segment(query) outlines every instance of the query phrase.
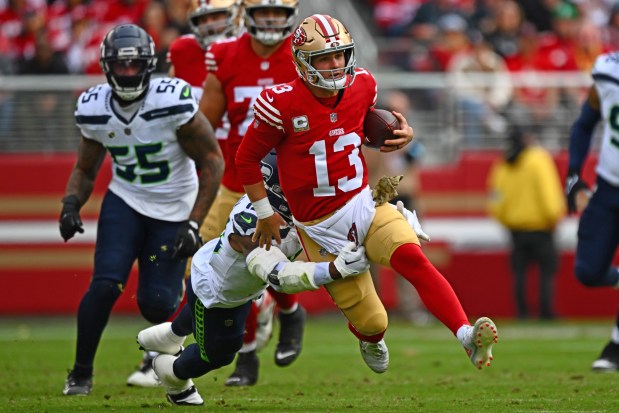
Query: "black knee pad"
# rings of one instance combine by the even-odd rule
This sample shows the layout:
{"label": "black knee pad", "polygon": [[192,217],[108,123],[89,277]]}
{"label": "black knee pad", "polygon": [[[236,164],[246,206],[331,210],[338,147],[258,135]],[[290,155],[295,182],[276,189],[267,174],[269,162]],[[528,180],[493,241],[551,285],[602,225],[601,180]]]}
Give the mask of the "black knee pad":
{"label": "black knee pad", "polygon": [[154,324],[158,324],[166,321],[173,315],[181,301],[181,296],[172,292],[172,289],[159,287],[157,288],[153,288],[143,291],[138,290],[137,298],[137,302],[141,313],[146,320]]}
{"label": "black knee pad", "polygon": [[98,306],[105,307],[113,305],[121,294],[124,286],[115,281],[107,279],[93,279],[90,285],[87,293],[91,301],[93,301]]}

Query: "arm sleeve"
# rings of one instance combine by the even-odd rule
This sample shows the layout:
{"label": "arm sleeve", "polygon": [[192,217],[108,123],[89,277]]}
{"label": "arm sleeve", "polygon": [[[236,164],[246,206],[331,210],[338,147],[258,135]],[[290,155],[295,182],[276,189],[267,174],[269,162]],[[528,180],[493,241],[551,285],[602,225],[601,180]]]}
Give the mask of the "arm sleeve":
{"label": "arm sleeve", "polygon": [[262,181],[262,174],[260,168],[260,161],[274,148],[275,148],[283,136],[283,132],[272,126],[258,120],[254,120],[248,129],[238,149],[235,160],[238,176],[242,185],[250,185]]}
{"label": "arm sleeve", "polygon": [[573,172],[580,173],[588,153],[590,146],[594,129],[597,123],[601,118],[601,113],[593,108],[586,100],[583,105],[579,116],[572,126],[570,134],[569,153],[568,171]]}

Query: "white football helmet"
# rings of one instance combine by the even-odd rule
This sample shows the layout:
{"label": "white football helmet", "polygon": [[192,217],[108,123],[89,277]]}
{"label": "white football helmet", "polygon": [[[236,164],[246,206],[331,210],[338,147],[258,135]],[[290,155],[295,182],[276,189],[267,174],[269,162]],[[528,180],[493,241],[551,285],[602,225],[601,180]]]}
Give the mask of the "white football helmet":
{"label": "white football helmet", "polygon": [[[240,29],[239,8],[237,0],[191,0],[191,5],[189,15],[189,25],[192,31],[200,43],[205,48],[212,43],[238,34]],[[200,19],[205,16],[219,13],[226,16],[225,19],[212,23],[200,23]]]}
{"label": "white football helmet", "polygon": [[[354,41],[345,26],[339,20],[327,15],[316,14],[305,19],[293,33],[292,46],[293,58],[299,75],[302,79],[315,86],[326,89],[333,90],[343,89],[352,85],[355,76],[356,62],[354,54]],[[317,56],[334,52],[343,52],[345,57],[345,67],[337,70],[344,70],[343,76],[333,77],[334,70],[317,70],[312,64],[312,59]]]}
{"label": "white football helmet", "polygon": [[[298,6],[299,0],[242,0],[242,4],[244,15],[244,20],[245,28],[251,36],[260,42],[266,45],[273,45],[278,43],[290,35],[293,29],[298,11]],[[285,10],[287,15],[286,20],[283,24],[275,21],[257,22],[253,15],[254,11],[261,8],[280,8]]]}

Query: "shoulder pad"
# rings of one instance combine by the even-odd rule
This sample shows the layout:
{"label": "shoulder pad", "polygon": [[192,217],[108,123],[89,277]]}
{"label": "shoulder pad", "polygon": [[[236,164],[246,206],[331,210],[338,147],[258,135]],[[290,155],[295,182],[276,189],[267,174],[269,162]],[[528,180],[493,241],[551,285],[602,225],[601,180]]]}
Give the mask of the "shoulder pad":
{"label": "shoulder pad", "polygon": [[83,92],[77,99],[75,113],[76,121],[78,125],[105,125],[112,116],[107,107],[107,98],[111,90],[108,84],[101,84],[90,88]]}
{"label": "shoulder pad", "polygon": [[193,96],[191,86],[183,80],[178,78],[161,77],[152,80],[149,89],[143,111],[139,116],[148,121],[159,118],[172,117],[184,117],[191,118],[198,111],[198,105]]}
{"label": "shoulder pad", "polygon": [[597,58],[592,70],[592,76],[595,78],[599,76],[608,76],[612,78],[616,79],[619,72],[619,52],[614,52],[601,55]]}

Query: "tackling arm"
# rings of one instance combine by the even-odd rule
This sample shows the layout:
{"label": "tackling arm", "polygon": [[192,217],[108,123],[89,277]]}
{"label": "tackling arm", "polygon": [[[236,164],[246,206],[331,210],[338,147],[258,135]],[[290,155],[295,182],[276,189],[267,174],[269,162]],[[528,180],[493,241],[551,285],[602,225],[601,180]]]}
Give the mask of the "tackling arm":
{"label": "tackling arm", "polygon": [[288,293],[294,293],[316,289],[320,286],[331,282],[335,280],[357,275],[369,270],[369,265],[363,245],[357,248],[353,242],[345,247],[335,261],[318,263],[297,261],[291,262],[277,246],[268,250],[261,247],[248,236],[241,236],[232,234],[229,239],[231,246],[238,252],[245,254],[248,271],[270,285],[277,291]]}

